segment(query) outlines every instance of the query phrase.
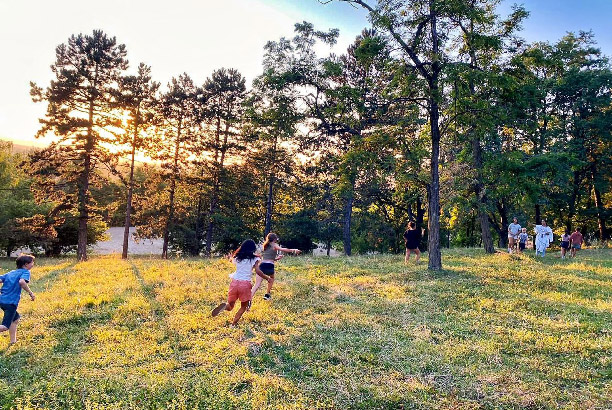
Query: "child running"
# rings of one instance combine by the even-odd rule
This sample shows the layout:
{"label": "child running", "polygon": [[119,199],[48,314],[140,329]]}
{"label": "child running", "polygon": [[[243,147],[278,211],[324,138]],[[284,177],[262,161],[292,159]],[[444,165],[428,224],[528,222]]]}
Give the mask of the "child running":
{"label": "child running", "polygon": [[[264,300],[270,300],[272,288],[274,282],[275,266],[275,262],[279,260],[283,257],[282,252],[288,253],[299,254],[302,252],[298,249],[290,249],[281,247],[278,243],[280,237],[276,234],[271,232],[267,236],[263,245],[262,262],[260,265],[262,272],[270,277],[267,287],[267,293],[263,296]],[[262,276],[256,278],[256,281],[251,293],[251,300],[262,283]]]}
{"label": "child running", "polygon": [[0,282],[2,282],[2,287],[0,290],[0,307],[4,312],[2,323],[0,326],[0,332],[9,331],[10,345],[16,344],[17,327],[20,315],[17,311],[18,305],[20,301],[22,288],[28,293],[32,301],[35,301],[35,296],[28,286],[30,279],[30,271],[34,264],[34,257],[29,255],[22,255],[17,258],[16,263],[17,269],[0,276]]}
{"label": "child running", "polygon": [[251,299],[252,277],[252,272],[254,269],[259,279],[262,278],[269,281],[272,279],[263,273],[259,267],[261,259],[254,253],[256,249],[256,243],[249,239],[244,241],[232,256],[232,262],[236,267],[235,272],[230,275],[232,282],[230,283],[227,301],[219,304],[212,312],[213,317],[217,316],[224,310],[230,311],[234,308],[235,302],[239,299],[241,303],[240,308],[236,313],[232,322],[233,327],[237,324],[243,314],[250,306]]}

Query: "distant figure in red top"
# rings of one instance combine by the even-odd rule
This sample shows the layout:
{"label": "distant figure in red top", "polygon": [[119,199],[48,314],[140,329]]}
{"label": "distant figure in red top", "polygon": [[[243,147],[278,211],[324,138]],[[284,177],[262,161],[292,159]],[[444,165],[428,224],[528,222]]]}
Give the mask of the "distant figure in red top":
{"label": "distant figure in red top", "polygon": [[571,252],[571,256],[574,257],[576,256],[576,251],[581,249],[581,248],[583,241],[583,236],[578,228],[576,228],[574,232],[571,234],[570,238]]}

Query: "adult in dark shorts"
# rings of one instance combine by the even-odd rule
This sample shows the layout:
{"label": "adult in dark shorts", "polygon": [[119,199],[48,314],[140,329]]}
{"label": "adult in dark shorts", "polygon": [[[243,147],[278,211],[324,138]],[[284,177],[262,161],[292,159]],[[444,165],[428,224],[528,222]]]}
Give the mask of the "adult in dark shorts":
{"label": "adult in dark shorts", "polygon": [[406,248],[405,259],[405,264],[408,263],[411,252],[413,252],[416,254],[416,258],[415,263],[419,264],[420,255],[421,251],[417,248],[421,240],[421,234],[416,228],[416,222],[412,221],[408,223],[408,228],[403,236],[405,241]]}
{"label": "adult in dark shorts", "polygon": [[574,257],[576,256],[576,251],[581,249],[581,248],[583,241],[583,236],[578,228],[577,227],[570,237],[571,252],[571,256]]}

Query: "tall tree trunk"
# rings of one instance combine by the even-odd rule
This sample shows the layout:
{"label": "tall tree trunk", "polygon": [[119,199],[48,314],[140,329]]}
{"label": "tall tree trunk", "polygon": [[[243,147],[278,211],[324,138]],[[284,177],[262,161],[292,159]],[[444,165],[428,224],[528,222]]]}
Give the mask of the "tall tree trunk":
{"label": "tall tree trunk", "polygon": [[442,265],[440,245],[440,224],[439,169],[440,145],[439,112],[439,105],[438,100],[440,96],[439,83],[439,74],[441,70],[439,43],[435,5],[434,0],[430,0],[429,7],[431,15],[431,33],[433,57],[432,58],[432,74],[429,79],[429,88],[430,94],[429,99],[431,138],[431,175],[429,199],[428,228],[428,252],[429,256],[428,269],[437,271],[442,269]]}
{"label": "tall tree trunk", "polygon": [[88,124],[83,164],[83,168],[78,180],[78,193],[79,209],[78,228],[77,251],[77,257],[79,261],[87,261],[87,228],[89,216],[89,197],[88,193],[89,189],[89,178],[91,170],[91,154],[94,148],[93,133],[93,123],[94,97],[92,94],[89,101]]}
{"label": "tall tree trunk", "polygon": [[595,202],[595,206],[597,211],[598,226],[599,236],[600,241],[603,241],[607,239],[607,232],[605,216],[606,213],[604,207],[602,200],[601,193],[597,187],[596,179],[597,175],[596,166],[594,162],[591,168],[592,178],[593,198]]}
{"label": "tall tree trunk", "polygon": [[425,239],[425,235],[423,231],[426,230],[426,226],[424,230],[424,219],[426,210],[421,199],[421,196],[419,195],[416,200],[416,217],[415,221],[416,225],[416,229],[422,234],[421,241],[419,248],[422,249],[427,249],[422,245]]}
{"label": "tall tree trunk", "polygon": [[79,177],[78,189],[79,205],[78,231],[77,248],[77,257],[79,261],[87,261],[87,238],[88,212],[88,194],[89,176],[91,165],[90,153],[86,153],[83,165],[83,169]]}
{"label": "tall tree trunk", "polygon": [[[209,224],[207,229],[205,254],[207,257],[211,257],[214,226],[214,215],[217,211],[218,199],[220,187],[220,182],[224,169],[224,161],[227,149],[227,145],[229,132],[229,123],[226,123],[225,127],[223,144],[220,150],[220,157],[217,166],[209,210]],[[218,127],[220,127],[220,123],[218,120]]]}
{"label": "tall tree trunk", "polygon": [[182,125],[181,121],[179,121],[177,132],[175,149],[173,171],[171,182],[168,214],[163,237],[162,256],[163,260],[168,258],[168,252],[169,234],[171,226],[173,222],[174,210],[174,204],[176,185],[176,181],[178,177],[178,161],[180,148]]}
{"label": "tall tree trunk", "polygon": [[270,172],[268,184],[268,190],[266,202],[266,209],[265,224],[264,237],[268,235],[269,232],[271,232],[274,198],[274,194],[275,172],[276,156],[277,144],[277,138],[275,138],[273,146],[273,155],[271,161],[272,166],[270,168]]}
{"label": "tall tree trunk", "polygon": [[123,244],[122,253],[122,259],[127,259],[128,255],[129,231],[131,224],[131,215],[132,203],[133,191],[134,179],[135,157],[135,149],[137,133],[136,129],[131,153],[130,173],[129,177],[127,198],[126,213],[124,228]]}
{"label": "tall tree trunk", "polygon": [[573,216],[574,217],[576,210],[576,206],[579,200],[580,184],[580,171],[574,171],[573,185],[572,190],[572,194],[570,198],[569,205],[569,209],[565,225],[567,230],[572,233]]}
{"label": "tall tree trunk", "polygon": [[[476,180],[474,186],[474,192],[476,196],[477,204],[477,213],[481,231],[481,236],[482,242],[485,252],[491,254],[495,252],[488,219],[487,210],[487,197],[484,187],[482,171],[483,169],[482,149],[479,132],[476,129],[471,139],[473,163],[476,173]],[[470,46],[470,56],[471,62],[474,67],[478,67],[478,62],[475,51],[471,44],[472,38],[468,38],[468,43]],[[470,77],[469,84],[470,94],[475,97],[476,91],[476,87],[473,79]],[[474,21],[470,20],[470,33],[474,33]],[[475,7],[475,2],[472,0],[472,7]]]}
{"label": "tall tree trunk", "polygon": [[[204,238],[204,216],[202,211],[204,204],[202,193],[198,194],[198,201],[196,213],[195,236],[195,241],[194,248],[191,250],[192,256],[199,256],[202,246],[202,241]],[[204,173],[204,169],[203,166],[200,172],[200,177],[203,181]]]}
{"label": "tall tree trunk", "polygon": [[271,173],[269,178],[268,185],[268,190],[266,204],[265,226],[264,237],[266,237],[271,231],[272,216],[273,208],[273,192],[274,180],[275,178],[273,173]]}
{"label": "tall tree trunk", "polygon": [[477,203],[477,213],[481,231],[481,236],[482,242],[485,252],[491,254],[495,252],[487,212],[487,202],[488,202],[483,182],[482,170],[483,166],[482,155],[482,149],[479,136],[475,135],[472,140],[472,146],[474,166],[477,174],[476,181],[474,185],[474,191],[476,195]]}
{"label": "tall tree trunk", "polygon": [[508,244],[508,224],[509,226],[508,220],[507,209],[503,200],[497,202],[497,208],[500,214],[500,223],[499,228],[500,242],[499,246],[502,248],[506,248]]}
{"label": "tall tree trunk", "polygon": [[351,256],[352,252],[351,245],[351,232],[352,210],[353,208],[354,194],[352,189],[351,192],[346,198],[344,217],[343,230],[343,240],[344,252],[346,256]]}
{"label": "tall tree trunk", "polygon": [[[431,157],[431,181],[429,189],[428,226],[428,246],[429,258],[428,269],[436,271],[442,269],[441,253],[440,248],[440,208],[439,185],[439,150],[440,142],[439,119],[439,107],[435,95],[430,101],[430,119],[432,148]],[[437,83],[435,88],[437,91]]]}

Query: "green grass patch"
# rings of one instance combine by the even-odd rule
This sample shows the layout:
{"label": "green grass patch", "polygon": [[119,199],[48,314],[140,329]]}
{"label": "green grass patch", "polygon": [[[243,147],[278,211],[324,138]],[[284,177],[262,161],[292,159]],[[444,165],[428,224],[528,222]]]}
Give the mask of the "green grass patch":
{"label": "green grass patch", "polygon": [[[293,408],[366,409],[504,409],[535,408],[602,409],[612,406],[612,250],[583,250],[575,260],[561,260],[551,254],[544,260],[504,254],[484,255],[480,251],[459,249],[444,252],[444,272],[428,272],[425,264],[404,266],[402,257],[390,255],[346,258],[285,258],[278,266],[272,302],[263,301],[261,289],[237,329],[229,327],[230,313],[211,319],[210,310],[226,296],[232,266],[225,260],[135,258],[125,262],[113,255],[79,263],[66,259],[38,259],[32,275],[32,288],[38,300],[22,299],[18,344],[9,348],[6,334],[0,338],[0,407],[26,409],[42,408],[263,409]],[[5,260],[0,264],[6,271],[13,266]]]}

